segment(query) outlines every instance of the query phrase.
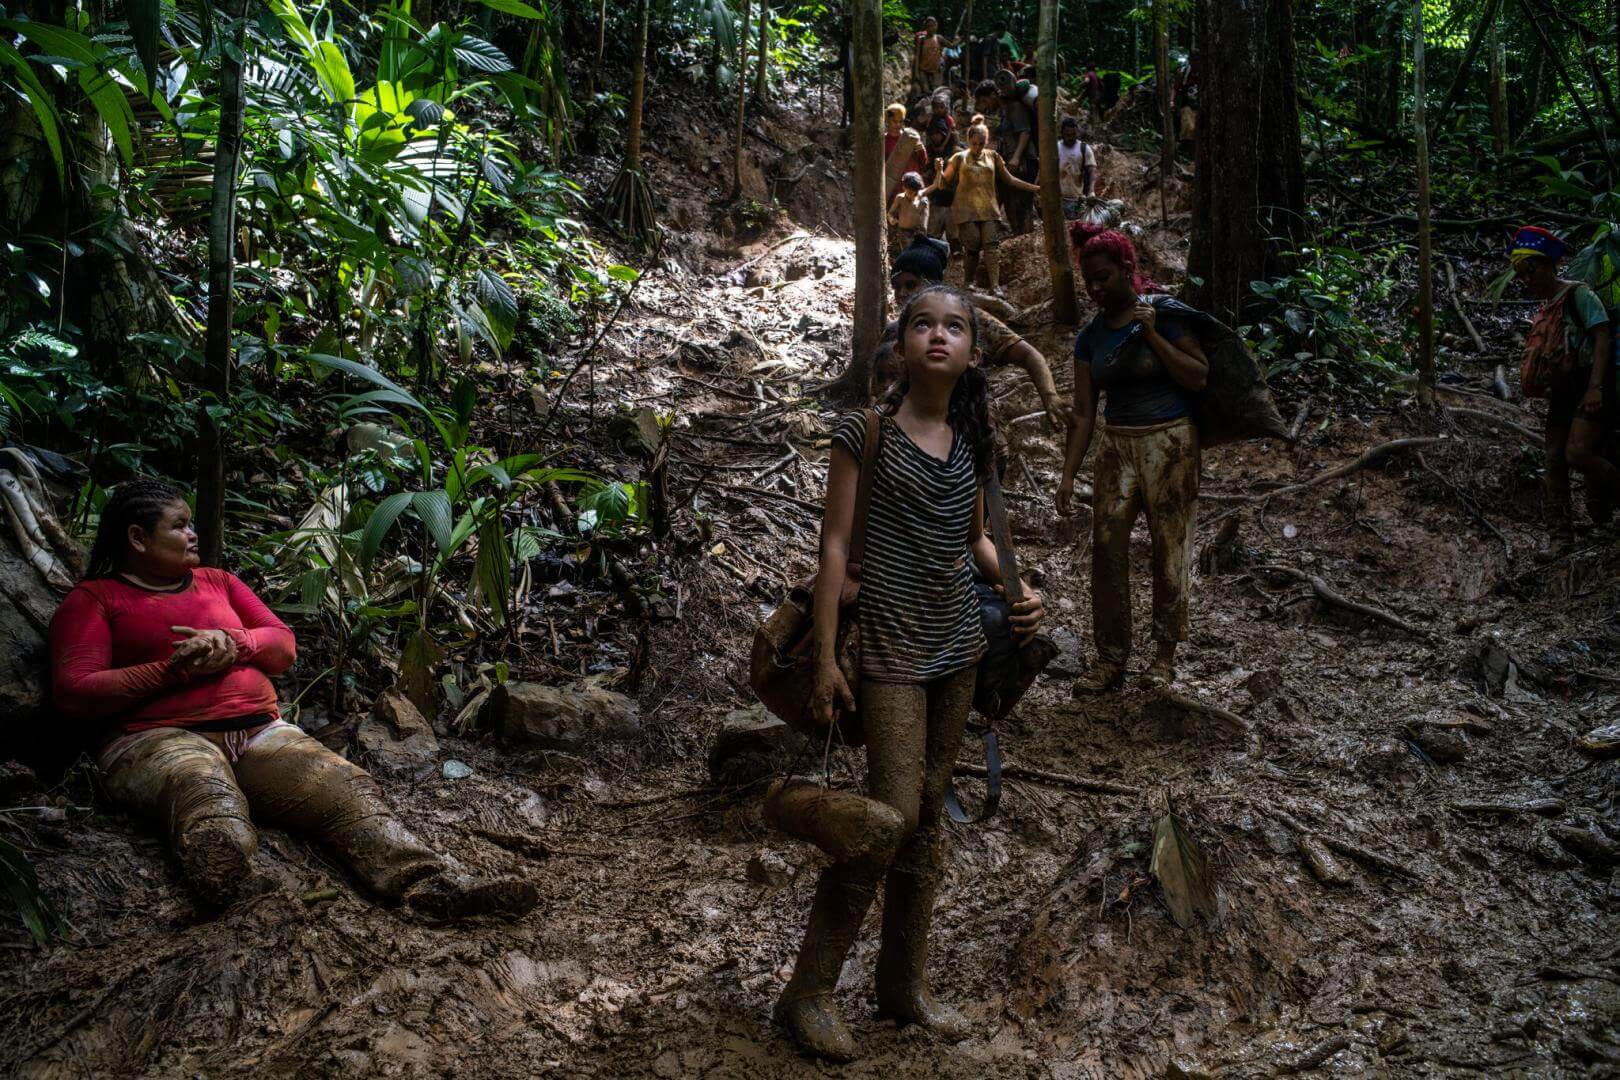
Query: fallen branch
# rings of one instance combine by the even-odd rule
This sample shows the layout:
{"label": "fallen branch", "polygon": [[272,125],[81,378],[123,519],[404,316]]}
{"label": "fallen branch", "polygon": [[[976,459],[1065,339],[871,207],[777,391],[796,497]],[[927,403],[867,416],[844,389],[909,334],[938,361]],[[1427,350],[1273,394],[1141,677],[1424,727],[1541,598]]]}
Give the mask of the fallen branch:
{"label": "fallen branch", "polygon": [[[1397,860],[1344,840],[1317,832],[1317,836],[1329,848],[1366,865],[1387,873],[1411,879],[1421,878],[1419,873]],[[1309,835],[1314,832],[1284,810],[1274,808],[1270,811],[1279,821],[1297,833]]]}
{"label": "fallen branch", "polygon": [[1456,278],[1450,259],[1443,259],[1442,264],[1444,268],[1448,284],[1448,289],[1453,308],[1471,339],[1477,352],[1483,354],[1487,349],[1480,334],[1462,306],[1457,288]]}
{"label": "fallen branch", "polygon": [[1288,440],[1291,444],[1297,442],[1304,424],[1309,415],[1311,402],[1308,397],[1300,406],[1289,428]]}
{"label": "fallen branch", "polygon": [[[1133,796],[1140,794],[1140,790],[1134,787],[1109,781],[1035,769],[1007,763],[1002,770],[1002,777],[1097,793]],[[957,774],[986,778],[988,774],[986,767],[981,764],[958,762],[953,771]]]}
{"label": "fallen branch", "polygon": [[1480,419],[1520,434],[1534,446],[1539,447],[1544,444],[1545,438],[1543,434],[1512,420],[1487,411],[1460,407],[1446,406],[1442,409],[1447,415]]}
{"label": "fallen branch", "polygon": [[1276,573],[1310,585],[1315,596],[1322,602],[1359,614],[1417,637],[1424,638],[1429,637],[1427,631],[1412,625],[1386,610],[1363,602],[1352,600],[1333,590],[1321,577],[1284,565],[1270,564],[1256,568],[1257,572]]}
{"label": "fallen branch", "polygon": [[1352,474],[1395,454],[1410,449],[1420,449],[1444,441],[1439,437],[1413,437],[1398,439],[1369,448],[1351,462],[1325,471],[1306,481],[1249,497],[1251,502],[1262,503],[1279,496],[1294,494]]}
{"label": "fallen branch", "polygon": [[777,499],[790,503],[817,515],[821,515],[824,510],[824,505],[766,488],[751,485],[737,484],[723,485],[722,493],[740,491]]}
{"label": "fallen branch", "polygon": [[1160,686],[1155,693],[1159,699],[1186,711],[1209,717],[1220,722],[1237,733],[1246,733],[1248,729],[1247,721],[1242,717],[1222,707],[1176,691],[1167,686]]}

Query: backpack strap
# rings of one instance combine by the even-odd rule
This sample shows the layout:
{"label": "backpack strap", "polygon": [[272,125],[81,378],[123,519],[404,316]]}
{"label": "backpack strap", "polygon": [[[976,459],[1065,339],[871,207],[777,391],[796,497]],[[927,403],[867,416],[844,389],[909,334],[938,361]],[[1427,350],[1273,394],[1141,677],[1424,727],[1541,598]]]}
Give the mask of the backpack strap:
{"label": "backpack strap", "polygon": [[[1023,600],[1025,596],[1007,519],[1003,495],[996,470],[993,466],[984,484],[986,513],[1008,602],[1013,605]],[[944,806],[949,817],[960,824],[976,824],[988,820],[997,812],[1002,792],[1002,762],[997,735],[993,724],[988,724],[983,733],[986,762],[986,788],[984,801],[978,815],[969,814],[963,807],[954,789],[954,784],[947,778]]]}
{"label": "backpack strap", "polygon": [[876,464],[882,438],[880,415],[874,407],[865,410],[865,431],[847,563],[858,567],[862,563],[866,538],[866,529],[875,477]]}

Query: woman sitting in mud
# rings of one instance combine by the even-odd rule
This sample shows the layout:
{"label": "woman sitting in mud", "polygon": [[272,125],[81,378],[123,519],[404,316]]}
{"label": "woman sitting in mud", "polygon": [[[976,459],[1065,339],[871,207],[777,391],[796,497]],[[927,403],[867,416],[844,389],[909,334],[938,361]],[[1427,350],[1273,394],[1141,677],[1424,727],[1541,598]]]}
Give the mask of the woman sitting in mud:
{"label": "woman sitting in mud", "polygon": [[102,511],[87,578],[70,592],[53,618],[50,635],[55,706],[100,740],[96,757],[109,791],[123,806],[160,822],[187,883],[204,902],[220,907],[265,888],[253,864],[258,838],[251,818],[302,831],[324,842],[371,892],[437,918],[527,911],[538,899],[533,884],[515,879],[473,880],[454,874],[397,819],[369,774],[280,718],[272,677],[285,672],[295,660],[295,636],[244,583],[226,571],[200,567],[190,510],[176,489],[156,480],[120,484]]}
{"label": "woman sitting in mud", "polygon": [[[861,644],[858,712],[866,735],[870,795],[896,812],[888,842],[863,846],[861,855],[837,859],[821,876],[794,973],[776,1006],[776,1015],[806,1050],[836,1060],[851,1060],[857,1047],[834,1002],[835,985],[881,878],[886,883],[876,982],[879,1015],[924,1026],[954,1041],[969,1034],[965,1017],[932,996],[926,974],[928,934],[943,865],[941,814],[946,786],[961,741],[985,641],[965,550],[992,584],[1001,580],[993,544],[985,534],[981,482],[992,466],[993,438],[977,313],[961,291],[937,285],[913,295],[899,318],[899,352],[905,371],[879,410],[879,442],[866,530],[857,617]],[[837,662],[838,600],[845,580],[868,417],[860,413],[845,416],[834,432],[814,614],[816,673],[812,710],[828,726],[837,712],[857,710],[857,700]],[[1027,641],[1044,617],[1037,593],[1013,608],[1014,637]]]}
{"label": "woman sitting in mud", "polygon": [[[1023,368],[1034,385],[1048,417],[1059,431],[1073,423],[1073,411],[1057,391],[1051,370],[1043,354],[1000,320],[987,312],[979,311],[980,355],[979,364],[987,368],[1011,365]],[[950,248],[942,239],[919,237],[897,255],[892,263],[890,282],[897,307],[902,308],[922,289],[943,283]],[[899,321],[891,321],[885,328],[873,365],[873,386],[880,393],[904,374],[896,353]]]}
{"label": "woman sitting in mud", "polygon": [[1092,235],[1080,228],[1078,236],[1088,236],[1079,251],[1082,283],[1099,312],[1076,338],[1074,403],[1077,420],[1070,433],[1055,504],[1061,514],[1073,513],[1074,479],[1093,441],[1099,396],[1107,395],[1099,455],[1094,471],[1092,601],[1097,663],[1074,687],[1076,695],[1118,689],[1123,683],[1132,642],[1129,570],[1129,538],[1138,514],[1146,512],[1152,548],[1153,632],[1158,651],[1145,676],[1148,682],[1173,683],[1176,645],[1187,637],[1189,563],[1199,479],[1199,437],[1193,418],[1194,396],[1205,388],[1209,362],[1197,340],[1145,301],[1133,242],[1121,232],[1105,231]]}

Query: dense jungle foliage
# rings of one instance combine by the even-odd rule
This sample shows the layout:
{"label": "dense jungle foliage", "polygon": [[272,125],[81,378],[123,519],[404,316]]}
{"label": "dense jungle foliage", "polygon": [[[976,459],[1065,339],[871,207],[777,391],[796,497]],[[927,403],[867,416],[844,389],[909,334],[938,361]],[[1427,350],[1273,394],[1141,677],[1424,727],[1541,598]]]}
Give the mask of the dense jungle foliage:
{"label": "dense jungle foliage", "polygon": [[[599,558],[648,529],[649,495],[640,478],[596,475],[573,450],[553,397],[568,376],[559,357],[588,339],[657,259],[606,229],[599,185],[640,137],[631,81],[640,5],[596,0],[171,3],[161,0],[79,4],[37,0],[0,6],[4,114],[0,217],[6,272],[0,296],[0,434],[54,452],[76,489],[72,524],[87,529],[109,484],[150,472],[202,491],[215,471],[223,521],[198,508],[224,562],[249,567],[312,635],[334,698],[370,657],[442,684],[457,704],[495,675],[493,665],[437,668],[447,646],[502,635],[531,561],[550,549]],[[1299,223],[1272,241],[1282,273],[1248,282],[1255,301],[1244,329],[1279,377],[1358,387],[1397,387],[1412,373],[1414,44],[1424,45],[1435,230],[1505,228],[1523,218],[1557,224],[1577,241],[1576,270],[1616,300],[1620,250],[1613,180],[1620,121],[1615,0],[1359,0],[1345,5],[1269,0],[1291,30],[1308,200]],[[839,81],[848,17],[828,0],[647,0],[649,83],[706,85],[719,115],[744,77],[763,116],[772,96]],[[1193,0],[1099,0],[1066,5],[1057,44],[1062,79],[1072,92],[1093,66],[1125,94],[1154,83],[1158,34],[1176,71],[1199,51]],[[1033,52],[1037,2],[886,0],[883,24],[901,64],[920,18],[935,14],[948,35],[1007,34]],[[529,496],[555,481],[577,505],[579,537],[539,526]],[[1159,137],[1155,112],[1126,112],[1118,133],[1150,148]]]}

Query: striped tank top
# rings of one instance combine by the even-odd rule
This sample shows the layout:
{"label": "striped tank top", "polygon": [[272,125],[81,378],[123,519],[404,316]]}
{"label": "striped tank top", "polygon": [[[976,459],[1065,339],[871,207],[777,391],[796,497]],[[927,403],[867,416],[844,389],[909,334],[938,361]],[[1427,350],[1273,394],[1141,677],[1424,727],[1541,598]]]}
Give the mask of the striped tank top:
{"label": "striped tank top", "polygon": [[[916,683],[931,681],[976,663],[985,647],[979,609],[973,590],[968,543],[977,489],[971,446],[959,432],[954,436],[948,460],[942,461],[918,447],[889,416],[881,419],[882,440],[876,461],[857,611],[862,676],[881,681]],[[865,437],[865,415],[854,412],[841,418],[832,439],[860,461]]]}

